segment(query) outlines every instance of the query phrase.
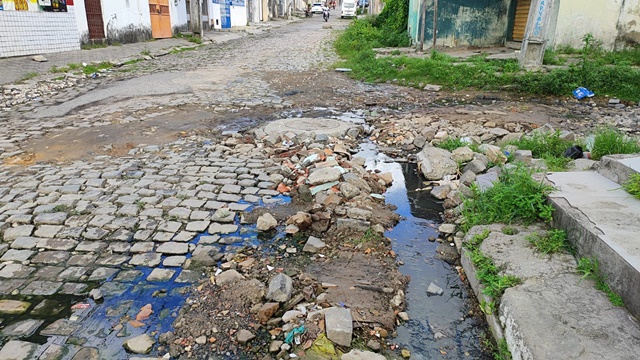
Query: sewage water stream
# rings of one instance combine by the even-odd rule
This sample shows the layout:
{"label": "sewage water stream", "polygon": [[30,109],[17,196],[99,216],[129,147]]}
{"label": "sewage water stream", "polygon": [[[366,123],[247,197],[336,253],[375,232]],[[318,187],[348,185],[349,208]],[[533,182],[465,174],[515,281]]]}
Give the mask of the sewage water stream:
{"label": "sewage water stream", "polygon": [[[377,169],[383,172],[392,172],[394,181],[385,194],[386,202],[395,205],[402,220],[384,235],[391,239],[393,248],[402,264],[399,271],[411,278],[406,293],[407,310],[410,320],[397,328],[397,336],[393,341],[411,351],[411,359],[492,359],[490,355],[483,352],[481,344],[486,325],[482,317],[470,316],[474,299],[472,292],[460,278],[454,267],[436,257],[437,242],[429,242],[430,237],[437,238],[442,206],[433,199],[427,191],[417,191],[425,186],[422,179],[418,174],[416,165],[411,163],[399,163],[379,152],[372,143],[363,143],[358,155],[367,158],[366,165],[368,169]],[[431,282],[443,289],[444,293],[440,296],[428,296],[426,290]]]}

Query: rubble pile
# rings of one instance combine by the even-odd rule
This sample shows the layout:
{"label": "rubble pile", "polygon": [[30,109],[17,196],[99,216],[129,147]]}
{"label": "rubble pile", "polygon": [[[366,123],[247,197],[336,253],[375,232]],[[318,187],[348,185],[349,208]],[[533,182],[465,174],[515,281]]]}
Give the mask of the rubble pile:
{"label": "rubble pile", "polygon": [[[394,181],[390,173],[375,173],[365,169],[365,158],[354,157],[353,140],[348,138],[307,139],[291,134],[259,139],[253,145],[251,137],[238,135],[227,138],[222,145],[232,149],[257,147],[279,166],[281,172],[269,175],[274,187],[283,194],[292,196],[291,215],[282,214],[274,209],[256,209],[254,214],[243,214],[241,222],[255,221],[257,230],[270,237],[284,226],[284,233],[271,245],[265,244],[258,248],[245,247],[234,252],[216,256],[220,265],[205,269],[212,274],[187,298],[187,305],[175,322],[175,332],[161,335],[159,352],[168,351],[174,358],[183,354],[196,357],[209,353],[267,358],[270,353],[275,359],[287,358],[299,352],[324,356],[337,356],[348,352],[355,336],[367,340],[372,351],[395,347],[385,341],[402,319],[408,319],[404,310],[404,290],[407,279],[399,274],[389,242],[382,235],[386,228],[396,223],[399,217],[384,204],[384,191]],[[349,261],[366,263],[376,267],[378,274],[344,279],[337,275],[335,284],[320,278],[334,273],[328,267],[349,269]],[[356,297],[343,296],[345,292],[374,299],[369,307]],[[358,271],[368,272],[360,263]],[[272,147],[266,141],[277,145]]]}

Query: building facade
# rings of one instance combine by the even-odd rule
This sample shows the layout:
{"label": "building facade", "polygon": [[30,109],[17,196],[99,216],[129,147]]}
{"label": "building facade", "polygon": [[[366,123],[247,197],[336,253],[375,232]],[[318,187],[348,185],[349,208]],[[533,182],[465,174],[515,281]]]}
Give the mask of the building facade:
{"label": "building facade", "polygon": [[[640,0],[557,0],[553,2],[540,1],[541,6],[548,6],[551,16],[547,31],[546,47],[553,48],[568,46],[578,48],[582,46],[582,39],[588,32],[601,42],[604,49],[611,50],[640,44]],[[438,0],[437,19],[437,46],[501,46],[510,41],[522,42],[531,15],[537,2],[530,0]],[[413,41],[417,43],[420,38],[420,32],[424,32],[425,44],[431,44],[434,26],[434,0],[410,0],[408,32]],[[421,20],[425,17],[425,27],[421,30]]]}
{"label": "building facade", "polygon": [[0,57],[6,57],[67,51],[80,49],[81,45],[91,42],[127,43],[147,40],[151,38],[162,38],[171,37],[175,32],[188,30],[187,0],[0,0]]}

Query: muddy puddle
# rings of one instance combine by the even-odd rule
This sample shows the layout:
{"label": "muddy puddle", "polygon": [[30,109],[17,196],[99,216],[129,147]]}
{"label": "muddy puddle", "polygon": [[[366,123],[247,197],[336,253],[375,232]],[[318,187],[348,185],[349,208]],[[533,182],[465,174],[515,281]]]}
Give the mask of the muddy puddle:
{"label": "muddy puddle", "polygon": [[[437,238],[442,208],[427,192],[417,190],[425,187],[423,180],[418,174],[416,165],[409,163],[399,163],[377,151],[374,144],[364,143],[358,156],[366,157],[368,169],[376,169],[393,174],[394,182],[385,194],[386,202],[397,206],[396,212],[402,217],[399,223],[385,234],[392,242],[392,246],[402,264],[399,270],[405,275],[411,276],[406,293],[407,312],[410,320],[397,328],[397,337],[390,340],[411,351],[411,359],[492,359],[490,355],[483,352],[481,344],[486,325],[481,318],[470,316],[474,299],[471,291],[460,279],[454,266],[436,258],[436,249],[439,242],[430,242],[429,238]],[[431,282],[443,289],[444,293],[440,296],[428,296],[426,291]]]}

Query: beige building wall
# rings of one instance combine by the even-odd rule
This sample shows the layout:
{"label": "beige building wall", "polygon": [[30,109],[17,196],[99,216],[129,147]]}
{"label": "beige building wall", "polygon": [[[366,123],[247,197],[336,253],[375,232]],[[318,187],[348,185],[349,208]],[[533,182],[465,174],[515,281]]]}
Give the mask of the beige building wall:
{"label": "beige building wall", "polygon": [[602,46],[609,51],[618,47],[619,38],[624,37],[624,28],[618,28],[619,20],[623,26],[637,32],[640,28],[640,0],[563,0],[559,2],[554,34],[552,44],[554,48],[568,45],[578,49],[583,46],[582,38],[589,33],[602,42]]}

